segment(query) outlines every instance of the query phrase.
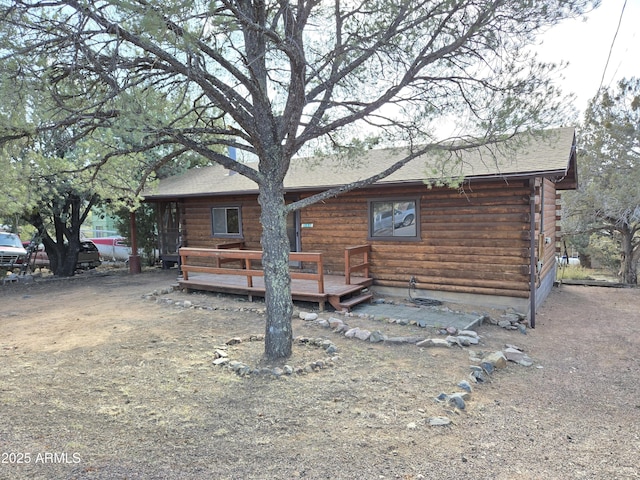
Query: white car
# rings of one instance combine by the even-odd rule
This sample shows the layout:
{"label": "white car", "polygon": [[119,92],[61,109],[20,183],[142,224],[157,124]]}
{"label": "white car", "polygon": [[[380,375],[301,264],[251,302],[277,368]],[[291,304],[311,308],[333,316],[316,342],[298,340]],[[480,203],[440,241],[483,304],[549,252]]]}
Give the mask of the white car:
{"label": "white car", "polygon": [[6,232],[0,232],[0,268],[7,268],[11,269],[19,265],[25,258],[27,253],[18,235]]}
{"label": "white car", "polygon": [[406,227],[414,223],[415,219],[415,208],[412,207],[405,210],[400,210],[396,209],[393,214],[393,221],[391,210],[385,211],[376,215],[374,219],[374,232],[378,232],[387,229],[391,232],[392,226],[395,228]]}

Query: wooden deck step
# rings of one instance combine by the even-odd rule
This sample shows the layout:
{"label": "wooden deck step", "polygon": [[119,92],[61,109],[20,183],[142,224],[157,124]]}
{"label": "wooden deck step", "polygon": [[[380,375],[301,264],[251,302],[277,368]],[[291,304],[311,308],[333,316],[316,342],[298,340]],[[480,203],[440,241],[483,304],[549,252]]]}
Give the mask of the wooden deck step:
{"label": "wooden deck step", "polygon": [[335,296],[330,296],[329,301],[336,310],[348,311],[356,305],[369,301],[374,297],[371,293],[361,293],[361,294],[353,296],[343,300]]}
{"label": "wooden deck step", "polygon": [[357,285],[363,288],[371,286],[373,283],[373,279],[371,278],[362,278],[356,277],[351,279],[351,284],[353,285]]}

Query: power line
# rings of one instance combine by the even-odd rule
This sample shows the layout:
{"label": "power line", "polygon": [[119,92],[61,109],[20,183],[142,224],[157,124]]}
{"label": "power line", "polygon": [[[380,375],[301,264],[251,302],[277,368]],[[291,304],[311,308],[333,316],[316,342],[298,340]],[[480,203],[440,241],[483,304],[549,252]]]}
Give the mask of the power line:
{"label": "power line", "polygon": [[625,9],[626,8],[627,0],[625,0],[622,9],[619,19],[615,34],[612,40],[607,59],[602,75],[600,84],[598,90],[599,93],[601,91],[605,76],[612,53],[616,39],[618,35],[620,28]]}

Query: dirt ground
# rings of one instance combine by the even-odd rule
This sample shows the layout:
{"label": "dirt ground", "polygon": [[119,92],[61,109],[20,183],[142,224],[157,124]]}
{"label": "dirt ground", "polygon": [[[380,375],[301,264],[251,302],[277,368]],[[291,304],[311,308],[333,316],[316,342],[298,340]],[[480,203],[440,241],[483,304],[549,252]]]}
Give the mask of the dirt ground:
{"label": "dirt ground", "polygon": [[[176,272],[156,270],[133,276],[112,271],[105,274],[82,274],[73,279],[0,286],[0,419],[0,479],[624,479],[639,478],[640,424],[640,290],[570,286],[556,287],[537,316],[537,328],[526,335],[487,324],[477,328],[482,340],[475,348],[422,349],[413,345],[373,344],[348,338],[295,318],[293,335],[330,339],[339,349],[332,362],[321,348],[296,342],[289,366],[299,368],[321,359],[326,365],[307,374],[238,376],[227,368],[213,365],[216,349],[235,336],[247,340],[227,348],[231,358],[256,367],[266,366],[261,341],[248,341],[251,336],[264,333],[263,303],[216,295],[175,292],[144,300],[143,295],[174,284]],[[491,382],[475,386],[464,411],[455,411],[434,399],[440,392],[455,393],[458,381],[469,378],[469,352],[501,350],[507,343],[522,347],[535,362],[528,368],[513,363],[493,374]],[[361,324],[391,335],[434,334],[418,327],[393,325],[373,320],[349,319],[350,324]],[[155,299],[187,300],[202,308],[182,308]],[[447,426],[429,426],[430,417],[447,415],[453,422]]]}

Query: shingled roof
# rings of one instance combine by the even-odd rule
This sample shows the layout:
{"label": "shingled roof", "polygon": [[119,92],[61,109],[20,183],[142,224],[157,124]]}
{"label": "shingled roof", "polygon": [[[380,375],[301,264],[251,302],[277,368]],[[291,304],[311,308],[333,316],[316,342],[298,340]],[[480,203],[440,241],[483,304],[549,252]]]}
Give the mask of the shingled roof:
{"label": "shingled roof", "polygon": [[[463,177],[467,180],[486,178],[505,178],[542,176],[558,180],[558,189],[576,187],[575,148],[575,128],[568,127],[549,130],[537,135],[522,134],[496,147],[487,146],[461,152],[457,162],[444,162],[441,155],[424,155],[413,160],[385,179],[378,181],[376,185],[391,185],[421,183],[426,179],[435,180],[451,177]],[[292,160],[291,167],[285,179],[285,190],[290,191],[321,190],[367,178],[383,170],[407,155],[407,150],[402,148],[369,150],[359,158],[348,162],[330,157],[299,158]],[[258,193],[257,183],[218,165],[192,169],[183,174],[161,180],[156,188],[143,194],[146,201],[195,196],[213,196],[231,194]]]}

